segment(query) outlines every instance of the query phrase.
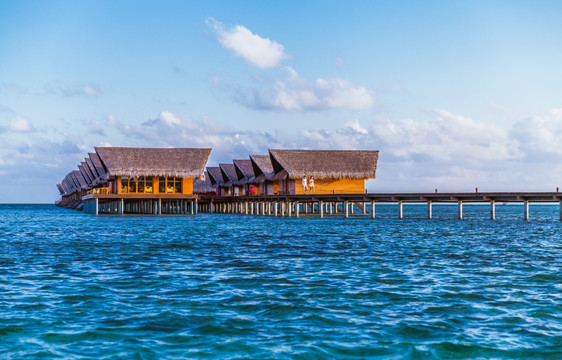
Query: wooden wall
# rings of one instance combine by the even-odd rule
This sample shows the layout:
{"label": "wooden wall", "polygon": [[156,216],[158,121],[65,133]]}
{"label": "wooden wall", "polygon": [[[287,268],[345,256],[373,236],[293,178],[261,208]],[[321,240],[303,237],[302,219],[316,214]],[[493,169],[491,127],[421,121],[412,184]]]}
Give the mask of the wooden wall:
{"label": "wooden wall", "polygon": [[[339,180],[327,179],[314,179],[315,189],[315,194],[333,194],[334,192],[337,194],[357,194],[365,192],[365,179],[343,179]],[[294,180],[289,189],[296,194],[303,194],[301,179],[297,180]],[[311,193],[309,190],[307,194]]]}
{"label": "wooden wall", "polygon": [[182,190],[183,194],[187,194],[189,195],[193,194],[193,178],[189,177],[187,178],[182,178]]}

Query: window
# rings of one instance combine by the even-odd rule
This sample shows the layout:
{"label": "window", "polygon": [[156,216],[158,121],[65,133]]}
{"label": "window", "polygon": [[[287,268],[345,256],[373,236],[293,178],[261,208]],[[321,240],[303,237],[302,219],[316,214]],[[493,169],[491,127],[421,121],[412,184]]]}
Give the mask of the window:
{"label": "window", "polygon": [[166,193],[166,179],[163,177],[159,177],[159,193]]}
{"label": "window", "polygon": [[153,193],[153,178],[151,177],[146,177],[145,182],[145,192],[148,193]]}
{"label": "window", "polygon": [[175,184],[174,188],[176,193],[182,193],[182,178],[175,178]]}
{"label": "window", "polygon": [[135,177],[131,177],[130,179],[129,177],[129,193],[135,193],[137,190],[136,183],[136,179]]}
{"label": "window", "polygon": [[168,177],[166,180],[167,184],[166,185],[166,193],[173,193],[174,191],[174,177]]}
{"label": "window", "polygon": [[145,178],[144,176],[140,176],[139,178],[138,176],[138,192],[140,193],[144,193],[145,191]]}
{"label": "window", "polygon": [[127,193],[129,192],[128,181],[128,177],[122,177],[121,182],[121,192],[123,193]]}

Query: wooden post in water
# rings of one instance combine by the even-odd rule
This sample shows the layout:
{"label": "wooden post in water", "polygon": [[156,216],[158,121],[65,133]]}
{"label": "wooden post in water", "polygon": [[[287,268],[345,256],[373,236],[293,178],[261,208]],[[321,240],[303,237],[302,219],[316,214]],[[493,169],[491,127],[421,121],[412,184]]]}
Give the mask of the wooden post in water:
{"label": "wooden post in water", "polygon": [[319,201],[318,205],[319,207],[319,212],[320,218],[323,218],[324,216],[324,205],[322,201]]}
{"label": "wooden post in water", "polygon": [[288,217],[291,217],[292,208],[292,204],[289,200],[287,209],[288,211]]}
{"label": "wooden post in water", "polygon": [[496,201],[492,200],[490,202],[490,218],[491,220],[495,220],[496,219],[495,208],[495,202]]}
{"label": "wooden post in water", "polygon": [[349,209],[348,202],[347,200],[343,202],[344,208],[345,219],[346,218],[350,217],[349,216],[349,214],[348,207]]}
{"label": "wooden post in water", "polygon": [[403,201],[399,201],[398,204],[398,213],[399,211],[398,217],[399,219],[403,219]]}
{"label": "wooden post in water", "polygon": [[362,203],[363,209],[363,214],[366,215],[367,213],[367,208],[365,200],[364,199]]}
{"label": "wooden post in water", "polygon": [[124,204],[124,200],[123,199],[119,199],[118,202],[118,213],[119,215],[123,215]]}
{"label": "wooden post in water", "polygon": [[95,198],[94,201],[94,212],[92,212],[96,215],[100,214],[99,213],[99,202],[98,198]]}
{"label": "wooden post in water", "polygon": [[432,219],[432,201],[428,201],[427,204],[427,213],[428,219]]}
{"label": "wooden post in water", "polygon": [[299,215],[299,203],[297,200],[295,203],[295,215],[298,219]]}
{"label": "wooden post in water", "polygon": [[194,201],[192,200],[190,203],[190,211],[191,215],[194,215],[195,213],[194,205]]}
{"label": "wooden post in water", "polygon": [[526,200],[524,202],[524,220],[527,221],[529,220],[529,202],[530,201]]}
{"label": "wooden post in water", "polygon": [[375,202],[373,199],[371,202],[371,218],[374,219],[375,219],[375,213],[376,215],[375,208]]}
{"label": "wooden post in water", "polygon": [[463,220],[463,203],[462,201],[458,201],[458,218],[459,220]]}

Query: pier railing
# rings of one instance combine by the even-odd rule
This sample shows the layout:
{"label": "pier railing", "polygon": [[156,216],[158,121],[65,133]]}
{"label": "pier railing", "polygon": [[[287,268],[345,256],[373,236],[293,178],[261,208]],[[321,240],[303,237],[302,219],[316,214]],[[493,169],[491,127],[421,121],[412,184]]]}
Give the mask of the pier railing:
{"label": "pier railing", "polygon": [[473,193],[385,193],[341,194],[275,195],[221,197],[201,196],[198,201],[198,206],[201,212],[218,213],[298,217],[302,213],[324,217],[325,214],[350,216],[357,207],[362,214],[376,218],[376,203],[394,203],[398,205],[398,218],[403,218],[404,211],[402,206],[406,203],[427,203],[427,216],[430,220],[433,216],[432,207],[434,203],[456,203],[458,207],[458,218],[463,220],[463,204],[468,203],[489,203],[491,220],[496,218],[495,203],[523,203],[523,220],[529,220],[529,204],[534,203],[559,203],[560,209],[560,218],[562,222],[562,192],[475,192]]}

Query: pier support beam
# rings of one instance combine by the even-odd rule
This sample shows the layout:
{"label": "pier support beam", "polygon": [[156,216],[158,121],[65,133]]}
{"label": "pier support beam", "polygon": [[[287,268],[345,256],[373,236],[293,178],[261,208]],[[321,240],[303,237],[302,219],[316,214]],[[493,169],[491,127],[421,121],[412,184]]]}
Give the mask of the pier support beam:
{"label": "pier support beam", "polygon": [[160,199],[158,199],[157,211],[157,215],[161,215],[162,213],[162,200]]}
{"label": "pier support beam", "polygon": [[318,205],[319,209],[319,213],[321,219],[322,218],[324,217],[324,203],[321,201],[319,201]]}
{"label": "pier support beam", "polygon": [[296,201],[295,204],[295,215],[298,219],[299,215],[299,207],[300,205],[298,201]]}
{"label": "pier support beam", "polygon": [[399,201],[398,204],[398,217],[399,219],[403,219],[403,201]]}
{"label": "pier support beam", "polygon": [[348,218],[349,216],[349,206],[348,201],[344,201],[343,206],[344,204],[344,208],[345,218]]}
{"label": "pier support beam", "polygon": [[427,215],[428,219],[432,219],[432,201],[428,201],[427,204]]}
{"label": "pier support beam", "polygon": [[98,198],[95,198],[94,201],[94,209],[93,213],[96,215],[100,214],[99,213],[99,202]]}
{"label": "pier support beam", "polygon": [[123,213],[124,205],[124,201],[123,199],[119,199],[118,202],[118,211],[117,211],[119,215],[123,215],[124,211]]}
{"label": "pier support beam", "polygon": [[491,220],[495,220],[496,219],[495,208],[495,201],[493,200],[491,201],[490,202],[490,218]]}
{"label": "pier support beam", "polygon": [[458,201],[458,218],[459,220],[463,220],[463,203],[462,201]]}
{"label": "pier support beam", "polygon": [[375,219],[375,213],[376,215],[375,208],[375,201],[373,201],[375,200],[371,201],[371,218],[374,219]]}
{"label": "pier support beam", "polygon": [[524,202],[524,220],[527,221],[529,220],[529,202],[530,201],[526,200]]}

